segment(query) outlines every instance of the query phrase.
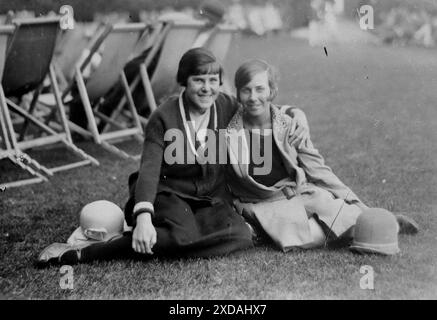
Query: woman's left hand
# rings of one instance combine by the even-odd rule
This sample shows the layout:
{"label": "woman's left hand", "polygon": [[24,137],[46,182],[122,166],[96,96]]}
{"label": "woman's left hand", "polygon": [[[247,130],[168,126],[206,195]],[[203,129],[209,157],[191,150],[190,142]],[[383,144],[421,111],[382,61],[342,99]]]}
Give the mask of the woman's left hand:
{"label": "woman's left hand", "polygon": [[292,112],[293,116],[292,118],[291,129],[288,137],[288,141],[290,145],[295,147],[298,149],[307,144],[310,139],[310,135],[308,122],[304,112],[299,109],[293,109]]}

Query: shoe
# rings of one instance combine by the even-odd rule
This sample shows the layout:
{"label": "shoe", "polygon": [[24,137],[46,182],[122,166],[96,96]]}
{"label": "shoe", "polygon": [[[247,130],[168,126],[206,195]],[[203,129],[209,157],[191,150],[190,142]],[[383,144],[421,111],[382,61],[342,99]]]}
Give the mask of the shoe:
{"label": "shoe", "polygon": [[250,223],[246,222],[245,222],[250,231],[253,244],[255,245],[253,246],[259,246],[264,243],[264,239],[263,238]]}
{"label": "shoe", "polygon": [[413,219],[406,216],[402,214],[396,214],[395,216],[397,221],[399,225],[399,234],[407,234],[411,235],[416,234],[419,232],[419,227],[418,225]]}
{"label": "shoe", "polygon": [[83,246],[79,247],[70,245],[66,243],[53,243],[44,249],[39,255],[36,262],[36,266],[41,268],[46,267],[52,265],[59,265],[64,264],[71,265],[76,264],[80,261],[81,249]]}

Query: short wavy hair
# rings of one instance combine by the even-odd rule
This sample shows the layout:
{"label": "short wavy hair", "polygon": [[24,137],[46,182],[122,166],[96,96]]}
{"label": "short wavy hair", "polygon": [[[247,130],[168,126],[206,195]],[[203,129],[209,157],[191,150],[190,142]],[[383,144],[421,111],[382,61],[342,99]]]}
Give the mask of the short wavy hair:
{"label": "short wavy hair", "polygon": [[221,86],[223,83],[223,73],[224,73],[222,65],[218,61],[212,52],[204,48],[201,47],[188,50],[182,57],[179,64],[177,75],[177,82],[182,86],[186,87],[188,77],[194,75],[215,74],[219,74],[220,84]]}
{"label": "short wavy hair", "polygon": [[241,89],[251,81],[256,74],[264,72],[267,72],[268,80],[269,87],[271,92],[269,98],[270,101],[272,101],[276,98],[278,91],[279,75],[277,70],[272,66],[265,61],[260,59],[252,59],[243,63],[237,70],[235,74],[234,82],[237,92],[237,97],[239,100],[239,93]]}

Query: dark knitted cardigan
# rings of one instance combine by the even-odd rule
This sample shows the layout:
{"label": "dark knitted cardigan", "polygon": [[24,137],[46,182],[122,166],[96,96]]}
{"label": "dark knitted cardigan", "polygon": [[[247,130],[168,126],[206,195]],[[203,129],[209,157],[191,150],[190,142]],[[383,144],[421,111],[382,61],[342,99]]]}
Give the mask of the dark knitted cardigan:
{"label": "dark knitted cardigan", "polygon": [[[225,187],[225,164],[201,164],[197,163],[169,164],[164,160],[164,153],[166,149],[173,141],[164,141],[164,134],[171,129],[177,129],[184,133],[182,142],[185,154],[191,151],[187,142],[187,134],[184,128],[182,117],[179,108],[178,97],[171,97],[156,110],[151,116],[145,130],[145,137],[141,161],[140,170],[129,178],[131,193],[130,205],[126,205],[125,211],[131,211],[136,203],[144,201],[154,203],[156,195],[161,192],[172,192],[184,198],[210,200],[215,197],[228,197]],[[238,103],[235,98],[221,92],[216,101],[217,129],[225,129],[238,108]],[[211,112],[208,128],[214,130],[214,112]],[[126,212],[130,216],[132,212]],[[217,141],[217,150],[219,145]]]}

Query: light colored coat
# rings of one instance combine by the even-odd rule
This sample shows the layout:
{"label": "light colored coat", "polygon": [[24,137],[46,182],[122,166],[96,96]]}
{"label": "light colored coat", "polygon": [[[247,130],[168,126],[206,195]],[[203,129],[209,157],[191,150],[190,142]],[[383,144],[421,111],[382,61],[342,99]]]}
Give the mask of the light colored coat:
{"label": "light colored coat", "polygon": [[287,139],[291,134],[291,118],[286,115],[277,106],[271,105],[271,112],[273,139],[279,150],[285,167],[290,176],[269,187],[263,185],[255,181],[248,173],[249,153],[248,145],[243,131],[243,108],[238,110],[227,127],[228,143],[228,152],[235,179],[229,179],[229,183],[232,193],[236,198],[234,202],[238,211],[246,217],[256,218],[264,230],[278,245],[282,250],[286,251],[293,247],[303,247],[311,242],[312,238],[308,221],[316,213],[320,223],[324,223],[324,230],[331,230],[333,236],[340,236],[355,224],[356,219],[363,209],[367,208],[353,192],[346,186],[340,180],[324,162],[323,158],[310,142],[300,149],[290,146]]}

